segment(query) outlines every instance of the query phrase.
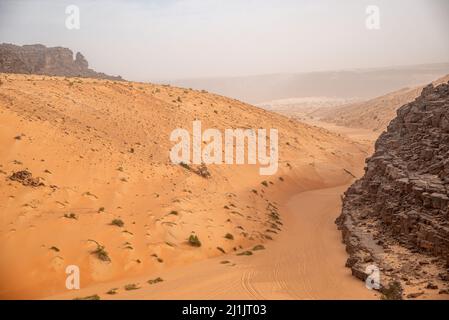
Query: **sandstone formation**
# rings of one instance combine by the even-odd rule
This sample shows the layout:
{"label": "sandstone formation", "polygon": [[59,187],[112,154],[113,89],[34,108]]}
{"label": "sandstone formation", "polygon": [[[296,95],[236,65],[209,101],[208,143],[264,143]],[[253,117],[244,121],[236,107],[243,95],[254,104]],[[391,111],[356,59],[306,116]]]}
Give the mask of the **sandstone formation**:
{"label": "sandstone formation", "polygon": [[75,60],[73,57],[73,53],[70,49],[61,47],[54,47],[50,48],[40,44],[19,46],[11,44],[0,44],[0,73],[36,74],[54,76],[79,77],[83,77],[114,80],[122,80],[121,76],[110,76],[103,73],[98,73],[88,67],[88,62],[80,52],[76,53]]}
{"label": "sandstone formation", "polygon": [[367,277],[366,266],[373,265],[380,267],[382,278],[381,283],[384,290],[392,282],[400,283],[406,297],[417,298],[429,290],[439,290],[443,295],[447,290],[449,254],[449,84],[442,84],[436,87],[430,85],[424,88],[420,96],[414,101],[399,108],[397,116],[390,124],[387,131],[382,134],[376,143],[374,155],[368,159],[364,177],[351,186],[344,195],[342,215],[336,220],[343,233],[343,237],[350,257],[347,263],[354,275],[363,280]]}

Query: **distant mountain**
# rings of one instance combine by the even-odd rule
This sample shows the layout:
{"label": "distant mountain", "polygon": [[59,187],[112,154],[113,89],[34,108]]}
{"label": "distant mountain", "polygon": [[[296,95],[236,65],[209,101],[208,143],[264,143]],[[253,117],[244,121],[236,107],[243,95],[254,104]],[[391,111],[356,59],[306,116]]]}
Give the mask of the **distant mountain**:
{"label": "distant mountain", "polygon": [[[366,101],[353,103],[330,108],[320,108],[309,113],[308,115],[326,122],[330,122],[342,126],[348,127],[369,129],[375,131],[381,131],[385,130],[390,122],[396,115],[397,109],[406,104],[411,102],[420,95],[425,85],[412,88],[406,88]],[[449,75],[432,82],[436,85],[449,82]]]}
{"label": "distant mountain", "polygon": [[114,80],[124,80],[119,76],[112,76],[89,69],[87,60],[79,51],[73,59],[73,53],[70,49],[61,47],[47,47],[40,44],[19,46],[11,44],[0,44],[0,73],[33,74],[55,76],[80,77],[105,79]]}
{"label": "distant mountain", "polygon": [[449,63],[371,69],[304,73],[288,74],[278,74],[254,76],[227,78],[188,79],[173,81],[173,85],[205,90],[251,103],[262,103],[268,101],[292,98],[315,97],[349,98],[370,99],[406,87],[413,87],[430,82],[449,73]]}

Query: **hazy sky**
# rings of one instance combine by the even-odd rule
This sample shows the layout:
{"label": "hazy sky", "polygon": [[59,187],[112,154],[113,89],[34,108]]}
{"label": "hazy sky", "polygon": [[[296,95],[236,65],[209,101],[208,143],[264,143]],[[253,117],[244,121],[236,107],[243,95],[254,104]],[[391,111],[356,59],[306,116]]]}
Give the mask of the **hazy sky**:
{"label": "hazy sky", "polygon": [[[41,43],[50,46],[64,46],[83,53],[95,70],[113,74],[119,74],[130,80],[155,80],[200,77],[252,75],[258,74],[300,72],[413,64],[449,61],[449,0],[217,0],[158,0],[96,1],[58,0],[50,1],[0,0],[0,42],[23,44]],[[80,9],[81,30],[68,30],[65,25],[66,16],[65,7],[75,3]],[[377,5],[380,10],[380,30],[368,30],[365,25],[367,15],[365,11],[368,5]]]}

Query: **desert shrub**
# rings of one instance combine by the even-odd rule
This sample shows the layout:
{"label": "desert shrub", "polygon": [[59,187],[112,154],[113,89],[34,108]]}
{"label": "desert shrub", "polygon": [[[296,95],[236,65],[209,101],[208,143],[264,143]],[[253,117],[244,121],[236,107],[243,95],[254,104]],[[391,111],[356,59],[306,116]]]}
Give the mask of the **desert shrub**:
{"label": "desert shrub", "polygon": [[68,214],[64,214],[64,217],[69,219],[73,219],[77,220],[77,217],[75,213],[66,213]]}
{"label": "desert shrub", "polygon": [[230,240],[234,240],[234,236],[232,234],[228,233],[225,235],[226,240],[227,239]]}
{"label": "desert shrub", "polygon": [[250,251],[245,251],[243,252],[242,252],[236,255],[241,256],[250,256],[254,254]]}
{"label": "desert shrub", "polygon": [[140,285],[136,284],[132,283],[134,284],[128,284],[124,286],[124,289],[127,291],[137,290],[141,288],[138,286]]}
{"label": "desert shrub", "polygon": [[94,295],[83,297],[74,298],[73,300],[100,300],[100,296],[98,294],[94,294]]}
{"label": "desert shrub", "polygon": [[113,219],[111,223],[111,225],[116,225],[114,226],[122,227],[124,226],[124,222],[120,219]]}
{"label": "desert shrub", "polygon": [[201,164],[195,172],[197,174],[202,177],[207,179],[207,178],[211,177],[211,175],[206,165],[204,164],[205,163]]}
{"label": "desert shrub", "polygon": [[156,284],[164,281],[163,280],[163,279],[159,277],[158,278],[149,280],[147,282],[151,285]]}
{"label": "desert shrub", "polygon": [[117,294],[118,288],[112,288],[114,289],[111,289],[107,292],[105,293],[109,295],[113,295]]}
{"label": "desert shrub", "polygon": [[389,284],[388,288],[384,288],[382,291],[382,295],[381,299],[384,300],[402,300],[402,287],[399,281],[394,281]]}
{"label": "desert shrub", "polygon": [[262,245],[256,245],[253,249],[253,251],[263,250],[266,248]]}
{"label": "desert shrub", "polygon": [[190,171],[191,169],[191,167],[187,164],[183,162],[181,162],[180,165],[182,167],[185,169]]}
{"label": "desert shrub", "polygon": [[201,243],[197,235],[193,235],[193,234],[189,237],[188,241],[191,246],[197,247],[201,247]]}
{"label": "desert shrub", "polygon": [[263,181],[261,184],[266,187],[268,187],[268,182],[267,181]]}
{"label": "desert shrub", "polygon": [[107,262],[110,262],[111,260],[108,253],[105,249],[105,247],[97,243],[97,248],[91,253],[94,255],[96,255],[99,260]]}

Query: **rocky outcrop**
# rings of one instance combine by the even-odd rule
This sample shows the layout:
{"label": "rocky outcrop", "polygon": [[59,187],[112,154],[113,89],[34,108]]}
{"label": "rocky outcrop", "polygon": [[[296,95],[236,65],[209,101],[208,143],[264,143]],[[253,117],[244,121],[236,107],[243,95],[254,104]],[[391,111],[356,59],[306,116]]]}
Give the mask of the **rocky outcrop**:
{"label": "rocky outcrop", "polygon": [[74,60],[73,53],[70,49],[59,47],[55,47],[49,48],[41,44],[19,46],[11,44],[0,44],[0,73],[36,74],[54,76],[79,77],[84,77],[114,80],[122,80],[121,76],[110,76],[103,73],[98,73],[88,67],[88,63],[84,56],[78,52]]}
{"label": "rocky outcrop", "polygon": [[[399,281],[404,288],[419,287],[418,283],[424,283],[422,290],[435,290],[442,286],[447,286],[449,259],[449,84],[443,84],[436,87],[429,84],[415,101],[405,105],[397,111],[397,116],[390,124],[387,131],[382,134],[376,143],[374,155],[367,160],[364,177],[351,186],[344,196],[342,213],[336,222],[342,231],[347,250],[350,255],[347,266],[351,268],[354,275],[363,280],[367,277],[366,267],[371,264],[379,267],[384,277],[384,284],[393,281]],[[410,293],[410,297],[415,297],[414,293]]]}

